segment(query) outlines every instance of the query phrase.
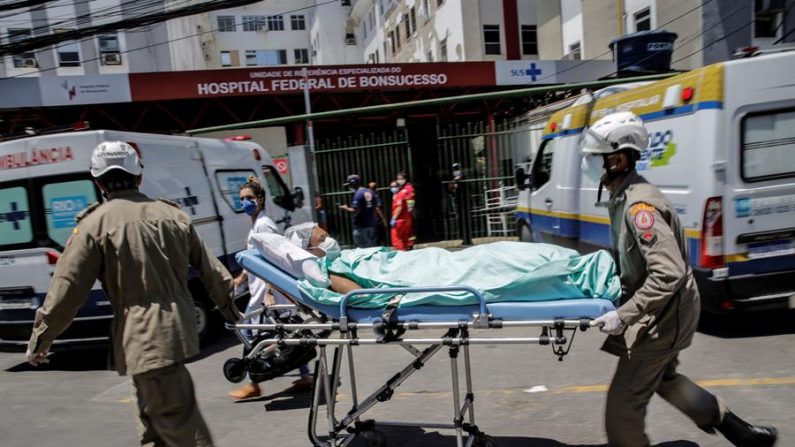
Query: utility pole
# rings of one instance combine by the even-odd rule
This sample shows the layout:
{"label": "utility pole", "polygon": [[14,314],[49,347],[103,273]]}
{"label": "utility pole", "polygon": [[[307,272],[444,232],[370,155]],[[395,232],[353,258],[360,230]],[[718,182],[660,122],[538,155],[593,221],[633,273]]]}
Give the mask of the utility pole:
{"label": "utility pole", "polygon": [[308,173],[310,178],[308,183],[309,187],[309,198],[308,203],[312,204],[311,211],[315,223],[318,217],[314,208],[314,203],[315,197],[319,190],[319,182],[317,174],[317,170],[315,154],[315,140],[313,127],[313,123],[311,117],[311,105],[309,87],[308,67],[304,67],[302,71],[303,77],[303,90],[306,114],[310,117],[306,121],[306,130],[308,141],[308,146],[307,163]]}

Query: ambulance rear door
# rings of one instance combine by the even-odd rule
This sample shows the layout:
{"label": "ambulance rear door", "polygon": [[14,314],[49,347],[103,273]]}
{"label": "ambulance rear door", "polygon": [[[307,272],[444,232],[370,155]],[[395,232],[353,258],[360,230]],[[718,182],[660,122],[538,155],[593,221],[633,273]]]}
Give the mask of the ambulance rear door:
{"label": "ambulance rear door", "polygon": [[[729,136],[726,176],[727,182],[723,206],[723,240],[730,276],[767,274],[795,271],[795,85],[792,81],[792,69],[795,65],[795,51],[726,63],[726,91],[727,127],[731,129]],[[789,290],[795,291],[795,286],[790,284]]]}

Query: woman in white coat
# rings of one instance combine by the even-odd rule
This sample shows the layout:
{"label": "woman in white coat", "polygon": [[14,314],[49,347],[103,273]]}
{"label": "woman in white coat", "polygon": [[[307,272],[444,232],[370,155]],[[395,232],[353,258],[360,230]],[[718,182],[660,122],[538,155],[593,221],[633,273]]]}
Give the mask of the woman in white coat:
{"label": "woman in white coat", "polygon": [[[240,188],[239,197],[244,212],[251,217],[252,227],[249,235],[261,233],[274,233],[281,234],[278,227],[273,220],[268,217],[265,212],[265,191],[257,178],[253,175],[248,178],[248,182]],[[243,271],[239,276],[234,279],[235,289],[239,288],[247,281],[250,294],[250,299],[244,313],[248,314],[266,305],[277,304],[290,304],[287,300],[278,294],[271,293],[271,288],[269,284],[258,278]],[[238,400],[259,397],[261,393],[261,389],[257,383],[252,381],[245,384],[240,388],[229,393],[230,396]],[[307,366],[303,365],[299,368],[301,376],[288,391],[301,391],[311,389],[312,385],[312,377]],[[246,320],[246,323],[256,323],[257,321]],[[254,248],[249,244],[248,249]]]}

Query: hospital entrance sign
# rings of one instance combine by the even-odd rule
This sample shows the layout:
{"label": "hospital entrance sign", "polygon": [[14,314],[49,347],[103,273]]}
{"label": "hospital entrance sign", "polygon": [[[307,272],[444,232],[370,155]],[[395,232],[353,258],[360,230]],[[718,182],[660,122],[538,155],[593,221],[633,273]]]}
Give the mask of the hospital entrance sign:
{"label": "hospital entrance sign", "polygon": [[[0,109],[28,107],[40,107],[209,98],[237,96],[301,95],[306,86],[311,93],[359,93],[363,91],[438,90],[443,89],[530,85],[543,85],[591,81],[606,76],[614,70],[614,63],[609,60],[510,60],[506,61],[339,65],[230,68],[225,69],[103,75],[49,76],[32,79],[2,79],[8,94],[0,96]],[[302,74],[307,69],[307,78]]]}
{"label": "hospital entrance sign", "polygon": [[303,74],[304,67],[286,68],[269,67],[161,73],[130,73],[130,87],[133,101],[231,96],[300,94],[307,87],[311,93],[322,92],[336,93],[357,92],[364,90],[396,90],[491,86],[495,85],[494,62],[463,62],[451,63],[381,64],[306,67],[307,77]]}

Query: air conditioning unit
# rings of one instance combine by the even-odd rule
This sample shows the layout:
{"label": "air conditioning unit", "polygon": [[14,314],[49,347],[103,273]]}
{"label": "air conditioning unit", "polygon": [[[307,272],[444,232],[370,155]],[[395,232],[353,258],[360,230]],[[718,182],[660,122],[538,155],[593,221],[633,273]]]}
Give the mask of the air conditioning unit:
{"label": "air conditioning unit", "polygon": [[26,58],[22,60],[22,67],[29,68],[36,68],[38,67],[37,60],[34,58]]}
{"label": "air conditioning unit", "polygon": [[348,45],[356,45],[356,40],[355,35],[351,34],[346,34],[345,40],[345,44]]}
{"label": "air conditioning unit", "polygon": [[112,53],[103,53],[101,56],[101,60],[103,65],[121,65],[122,62],[120,53],[116,52]]}

